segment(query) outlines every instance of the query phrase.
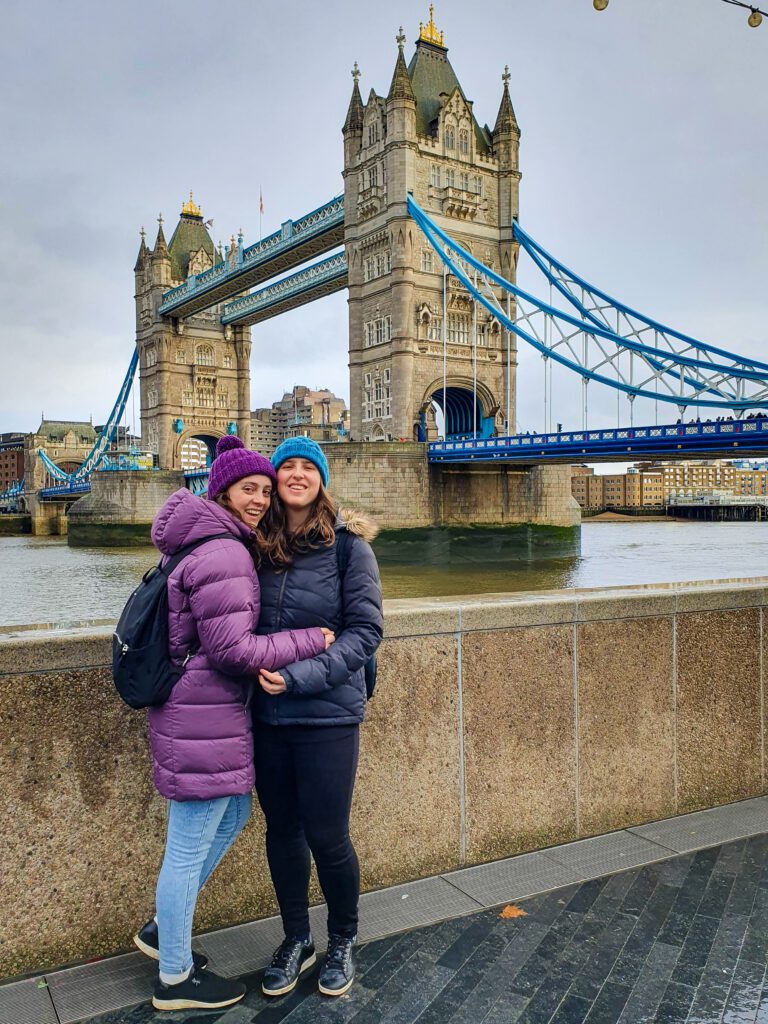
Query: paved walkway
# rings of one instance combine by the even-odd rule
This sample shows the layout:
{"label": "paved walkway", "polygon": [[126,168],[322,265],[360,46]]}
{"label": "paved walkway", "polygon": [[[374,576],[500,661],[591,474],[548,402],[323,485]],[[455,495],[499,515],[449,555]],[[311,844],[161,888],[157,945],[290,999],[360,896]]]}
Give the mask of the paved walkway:
{"label": "paved walkway", "polygon": [[315,977],[306,978],[297,992],[269,1005],[259,991],[260,973],[247,977],[250,991],[243,1004],[221,1013],[154,1014],[147,1005],[94,1018],[90,1024],[144,1024],[159,1020],[268,1024],[336,1024],[513,1024],[624,1024],[694,1022],[768,1022],[768,981],[765,962],[768,949],[768,834],[565,888],[518,904],[526,917],[501,918],[497,908],[370,943],[358,952],[359,980],[347,996],[332,1001],[317,994]]}
{"label": "paved walkway", "polygon": [[[227,1011],[155,1013],[148,1002],[88,1017],[88,1024],[133,1024],[197,1022],[233,1024],[493,1024],[743,1024],[768,1024],[768,799],[763,798],[640,828],[690,851],[675,855],[668,849],[637,846],[651,841],[624,832],[547,851],[547,857],[580,866],[582,880],[537,896],[516,899],[515,885],[532,885],[533,870],[540,889],[548,888],[537,853],[364,896],[364,919],[384,937],[360,945],[357,956],[358,979],[348,995],[332,1000],[317,994],[315,971],[287,998],[267,1001],[260,992],[261,970],[243,976],[250,989],[244,1001]],[[130,973],[134,993],[151,991],[152,962],[136,954],[47,976],[50,992],[27,989],[33,982],[17,983],[18,995],[46,998],[54,1015],[13,1015],[0,997],[0,1024],[44,1024],[84,1019],[72,999],[93,1000],[91,972],[101,973],[101,990],[114,998],[122,976]],[[280,932],[275,919],[200,937],[199,944],[212,954],[212,966],[229,975],[242,972],[245,964],[263,963]],[[755,831],[759,820],[763,830],[745,838],[697,849],[719,829],[726,837]],[[602,870],[615,871],[618,852],[637,866],[606,875],[588,868],[600,857]],[[467,913],[466,889],[488,908]],[[494,906],[502,884],[517,902]],[[322,910],[313,909],[313,930],[322,941]],[[435,923],[387,935],[424,919],[430,912]]]}

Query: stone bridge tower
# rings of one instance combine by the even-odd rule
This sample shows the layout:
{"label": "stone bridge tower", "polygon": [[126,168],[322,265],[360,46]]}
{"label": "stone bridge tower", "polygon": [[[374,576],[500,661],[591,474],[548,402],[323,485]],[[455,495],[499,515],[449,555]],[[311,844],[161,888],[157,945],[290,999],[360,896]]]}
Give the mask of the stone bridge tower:
{"label": "stone bridge tower", "polygon": [[[372,90],[363,104],[355,64],[353,92],[344,126],[345,240],[349,271],[349,330],[351,433],[353,440],[434,439],[437,435],[435,406],[444,411],[447,434],[488,436],[505,431],[507,409],[514,430],[516,348],[512,336],[508,394],[506,333],[450,274],[446,280],[446,324],[443,320],[443,265],[406,211],[408,192],[452,236],[483,262],[514,282],[518,249],[512,238],[512,219],[518,215],[518,152],[520,132],[508,92],[509,73],[505,69],[501,102],[493,130],[480,126],[451,65],[442,32],[436,31],[430,6],[430,24],[421,27],[414,55],[406,66],[402,28],[397,38],[398,54],[389,92],[385,98]],[[443,328],[446,342],[446,389],[443,370]]]}
{"label": "stone bridge tower", "polygon": [[143,235],[135,269],[136,328],[140,362],[142,445],[156,453],[161,470],[193,468],[211,456],[217,439],[227,433],[237,433],[248,446],[250,438],[250,329],[246,327],[221,327],[219,307],[215,306],[184,319],[168,318],[158,313],[164,292],[216,263],[224,257],[215,251],[200,209],[190,196],[168,245],[160,222],[154,249],[147,249]]}

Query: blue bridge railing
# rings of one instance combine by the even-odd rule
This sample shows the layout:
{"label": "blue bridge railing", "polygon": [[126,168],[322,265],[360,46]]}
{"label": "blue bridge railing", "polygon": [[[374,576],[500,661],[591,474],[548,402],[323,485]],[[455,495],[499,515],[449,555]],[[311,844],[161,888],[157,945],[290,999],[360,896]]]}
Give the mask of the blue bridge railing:
{"label": "blue bridge railing", "polygon": [[284,223],[279,231],[246,248],[239,246],[232,256],[197,275],[192,275],[182,284],[164,293],[159,312],[168,316],[185,303],[230,281],[234,282],[252,269],[271,260],[279,254],[299,246],[344,224],[344,198],[341,194],[308,214],[295,221],[289,220]]}
{"label": "blue bridge railing", "polygon": [[454,462],[507,460],[531,462],[552,460],[567,461],[567,456],[577,461],[613,456],[617,462],[647,455],[663,455],[681,457],[687,454],[717,454],[722,456],[735,450],[768,450],[768,416],[755,419],[702,422],[537,434],[525,434],[485,439],[463,438],[428,443],[428,459],[432,462]]}
{"label": "blue bridge railing", "polygon": [[90,492],[91,488],[90,480],[86,480],[88,481],[43,488],[39,491],[39,495],[42,500],[65,500],[70,497],[75,496],[80,496]]}
{"label": "blue bridge railing", "polygon": [[319,262],[299,272],[231,302],[224,306],[221,318],[223,324],[238,322],[281,303],[307,295],[311,295],[318,288],[336,281],[346,282],[348,270],[345,254],[341,252]]}
{"label": "blue bridge railing", "polygon": [[204,469],[187,471],[184,473],[186,486],[193,494],[202,495],[207,493],[210,471],[208,467]]}

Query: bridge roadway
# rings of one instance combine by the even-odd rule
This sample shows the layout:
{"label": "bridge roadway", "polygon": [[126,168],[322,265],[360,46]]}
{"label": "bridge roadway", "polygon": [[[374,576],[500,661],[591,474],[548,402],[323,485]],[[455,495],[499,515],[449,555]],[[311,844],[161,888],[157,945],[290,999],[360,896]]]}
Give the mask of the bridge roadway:
{"label": "bridge roadway", "polygon": [[429,443],[428,459],[432,464],[503,461],[528,464],[535,463],[613,462],[632,461],[648,456],[677,460],[695,458],[768,455],[768,418],[750,420],[726,420],[718,422],[704,422],[539,434],[529,434],[483,439],[456,439]]}
{"label": "bridge roadway", "polygon": [[233,298],[241,293],[296,267],[343,244],[344,238],[344,198],[342,194],[302,218],[284,222],[279,231],[246,248],[239,246],[234,257],[226,259],[200,274],[192,275],[181,285],[165,293],[159,310],[162,315],[182,318]]}
{"label": "bridge roadway", "polygon": [[225,305],[221,317],[222,324],[253,325],[346,288],[348,284],[348,269],[345,254],[341,252],[254,292],[240,297]]}

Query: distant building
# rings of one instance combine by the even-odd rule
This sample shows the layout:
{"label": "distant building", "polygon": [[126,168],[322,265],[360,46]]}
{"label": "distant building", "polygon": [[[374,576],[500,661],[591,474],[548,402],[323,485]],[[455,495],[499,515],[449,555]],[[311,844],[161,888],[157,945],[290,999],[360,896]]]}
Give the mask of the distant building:
{"label": "distant building", "polygon": [[342,439],[348,431],[348,410],[344,401],[327,389],[313,390],[305,386],[296,386],[270,407],[257,409],[251,413],[251,447],[265,454],[271,454],[282,441],[288,437],[300,435],[308,436],[318,441],[334,441]]}
{"label": "distant building", "polygon": [[24,434],[11,432],[0,434],[0,492],[5,491],[10,485],[24,478]]}
{"label": "distant building", "polygon": [[768,462],[714,460],[690,461],[676,462],[640,462],[623,474],[596,475],[590,466],[572,466],[572,494],[582,508],[623,508],[660,507],[667,504],[670,497],[689,496],[706,493],[768,496]]}

